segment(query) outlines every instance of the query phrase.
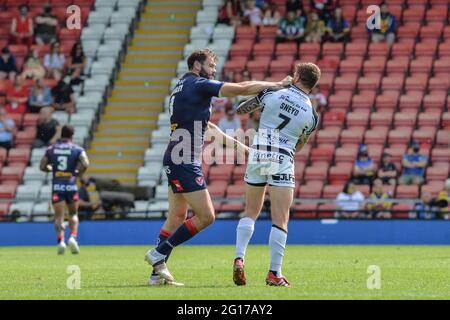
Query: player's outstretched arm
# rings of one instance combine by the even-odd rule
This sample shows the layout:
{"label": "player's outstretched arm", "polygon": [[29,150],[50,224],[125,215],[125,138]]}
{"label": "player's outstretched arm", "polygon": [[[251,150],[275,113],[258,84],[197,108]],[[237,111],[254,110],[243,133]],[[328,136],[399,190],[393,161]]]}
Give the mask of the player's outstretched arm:
{"label": "player's outstretched arm", "polygon": [[292,77],[288,76],[286,78],[278,82],[253,81],[249,81],[237,83],[224,83],[220,91],[220,96],[224,97],[245,96],[255,95],[264,90],[269,88],[276,87],[284,87],[289,86],[292,82]]}
{"label": "player's outstretched arm", "polygon": [[253,112],[254,111],[261,108],[261,106],[256,96],[245,101],[239,105],[236,111],[237,115],[241,115]]}
{"label": "player's outstretched arm", "polygon": [[89,160],[85,151],[84,151],[80,154],[79,161],[77,166],[78,176],[81,177],[86,172],[89,166]]}
{"label": "player's outstretched arm", "polygon": [[223,132],[218,126],[210,122],[208,122],[208,131],[212,131],[209,134],[220,137],[223,142],[228,146],[233,145],[237,151],[245,155],[248,155],[249,149],[246,145],[232,137]]}

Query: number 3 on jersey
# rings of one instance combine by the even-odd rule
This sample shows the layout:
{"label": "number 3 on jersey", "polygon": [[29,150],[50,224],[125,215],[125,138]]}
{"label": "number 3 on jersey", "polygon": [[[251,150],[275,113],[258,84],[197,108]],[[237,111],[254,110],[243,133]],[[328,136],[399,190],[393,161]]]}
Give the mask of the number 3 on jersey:
{"label": "number 3 on jersey", "polygon": [[57,158],[58,164],[57,168],[59,171],[63,171],[67,170],[68,164],[68,158],[65,156],[58,156]]}
{"label": "number 3 on jersey", "polygon": [[278,116],[283,120],[281,124],[275,129],[280,130],[281,130],[285,128],[289,123],[291,120],[291,118],[280,113]]}

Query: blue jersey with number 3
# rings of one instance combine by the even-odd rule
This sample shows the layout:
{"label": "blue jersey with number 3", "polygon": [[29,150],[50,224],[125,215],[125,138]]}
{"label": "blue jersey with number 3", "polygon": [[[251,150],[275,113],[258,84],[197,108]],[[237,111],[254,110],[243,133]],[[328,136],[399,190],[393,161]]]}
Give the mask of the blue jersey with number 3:
{"label": "blue jersey with number 3", "polygon": [[52,167],[53,177],[53,192],[76,191],[76,170],[80,156],[84,150],[84,149],[68,140],[58,140],[58,142],[48,147],[46,154],[49,163]]}

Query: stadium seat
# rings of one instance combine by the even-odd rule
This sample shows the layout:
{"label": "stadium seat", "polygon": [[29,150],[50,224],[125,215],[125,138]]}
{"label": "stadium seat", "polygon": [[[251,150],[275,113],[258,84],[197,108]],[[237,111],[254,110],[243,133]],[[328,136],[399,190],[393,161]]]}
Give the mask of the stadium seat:
{"label": "stadium seat", "polygon": [[345,112],[339,111],[332,109],[334,110],[328,111],[323,113],[322,120],[321,122],[323,123],[324,127],[333,126],[341,126],[344,124],[345,118]]}
{"label": "stadium seat", "polygon": [[319,204],[318,210],[319,210],[318,214],[318,218],[327,219],[334,218],[335,216],[335,211],[336,209],[335,204],[329,203],[322,203],[324,204]]}
{"label": "stadium seat", "polygon": [[[336,163],[344,162],[348,162],[353,163],[356,159],[358,151],[358,144],[354,143],[356,144],[346,144],[341,147],[336,149],[335,152],[335,159]],[[341,136],[341,142],[342,140],[342,134]],[[345,131],[344,129],[343,132]]]}
{"label": "stadium seat", "polygon": [[292,217],[296,219],[311,218],[315,218],[317,214],[316,210],[318,206],[317,203],[304,203],[300,204],[295,204],[293,205],[291,210],[293,213],[292,212]]}
{"label": "stadium seat", "polygon": [[362,69],[363,63],[363,56],[347,56],[347,58],[346,59],[341,61],[340,64],[340,72],[343,73],[354,73],[358,72]]}
{"label": "stadium seat", "polygon": [[[364,135],[365,130],[365,125],[361,126],[354,126],[350,127],[347,129],[342,130],[340,137],[340,143],[343,144],[357,144],[362,143]],[[368,122],[368,113],[367,115],[367,119],[366,126]]]}
{"label": "stadium seat", "polygon": [[394,204],[392,208],[393,211],[392,216],[393,219],[404,219],[409,218],[410,214],[410,210],[412,209],[411,205],[406,203],[396,203],[398,204]]}
{"label": "stadium seat", "polygon": [[412,134],[412,128],[410,127],[402,127],[392,130],[388,133],[388,143],[391,144],[407,144],[410,142]]}
{"label": "stadium seat", "polygon": [[415,199],[419,197],[419,186],[415,185],[398,185],[396,189],[396,198],[401,199],[409,198],[410,199]]}
{"label": "stadium seat", "polygon": [[302,199],[317,199],[321,197],[322,193],[323,185],[323,181],[318,180],[320,181],[307,181],[305,185],[301,185],[299,188],[299,192],[298,197]]}

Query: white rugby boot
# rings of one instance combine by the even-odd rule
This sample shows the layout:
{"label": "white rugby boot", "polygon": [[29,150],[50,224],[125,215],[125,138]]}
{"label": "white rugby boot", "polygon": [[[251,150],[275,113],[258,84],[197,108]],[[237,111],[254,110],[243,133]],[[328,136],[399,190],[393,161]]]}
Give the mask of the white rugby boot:
{"label": "white rugby boot", "polygon": [[64,255],[65,253],[66,247],[67,247],[64,241],[60,241],[58,245],[57,252],[58,255]]}
{"label": "white rugby boot", "polygon": [[153,266],[154,270],[154,272],[158,275],[163,279],[167,281],[172,282],[175,280],[169,271],[164,260],[165,260],[166,256],[156,251],[156,249],[150,249],[145,256],[145,261],[146,261],[151,265]]}
{"label": "white rugby boot", "polygon": [[78,243],[74,237],[70,237],[68,243],[69,248],[70,248],[72,254],[78,254],[80,250],[79,247]]}

